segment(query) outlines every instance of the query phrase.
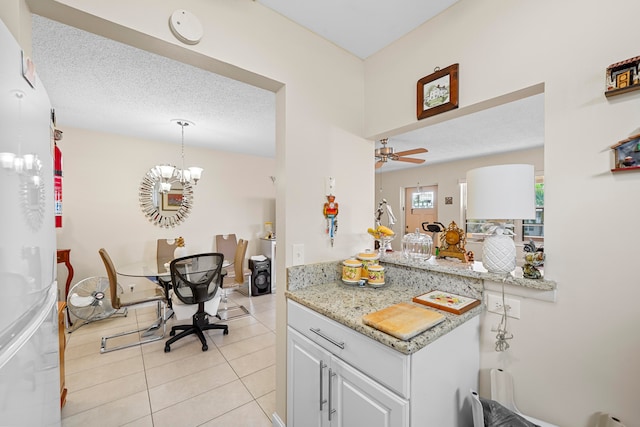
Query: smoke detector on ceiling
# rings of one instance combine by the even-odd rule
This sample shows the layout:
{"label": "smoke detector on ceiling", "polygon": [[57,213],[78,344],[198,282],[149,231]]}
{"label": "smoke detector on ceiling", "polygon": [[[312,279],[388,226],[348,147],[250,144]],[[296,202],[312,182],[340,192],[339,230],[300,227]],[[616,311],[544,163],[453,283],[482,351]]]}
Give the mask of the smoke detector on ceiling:
{"label": "smoke detector on ceiling", "polygon": [[169,20],[169,25],[172,32],[177,39],[186,44],[194,45],[199,42],[203,35],[203,29],[201,23],[195,15],[185,10],[180,9],[173,12]]}

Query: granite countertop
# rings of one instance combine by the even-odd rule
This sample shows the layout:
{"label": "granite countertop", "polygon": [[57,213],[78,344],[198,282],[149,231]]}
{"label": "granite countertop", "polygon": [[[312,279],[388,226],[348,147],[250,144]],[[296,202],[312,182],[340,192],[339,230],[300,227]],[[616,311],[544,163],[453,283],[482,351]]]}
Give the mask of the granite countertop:
{"label": "granite countertop", "polygon": [[447,317],[445,321],[407,341],[401,340],[378,330],[363,324],[362,319],[363,315],[377,311],[400,302],[411,302],[413,297],[425,293],[431,290],[415,284],[390,283],[379,288],[361,287],[346,285],[340,281],[314,285],[285,292],[286,297],[404,354],[413,354],[468,320],[480,314],[484,308],[482,304],[460,315],[432,309],[442,313]]}

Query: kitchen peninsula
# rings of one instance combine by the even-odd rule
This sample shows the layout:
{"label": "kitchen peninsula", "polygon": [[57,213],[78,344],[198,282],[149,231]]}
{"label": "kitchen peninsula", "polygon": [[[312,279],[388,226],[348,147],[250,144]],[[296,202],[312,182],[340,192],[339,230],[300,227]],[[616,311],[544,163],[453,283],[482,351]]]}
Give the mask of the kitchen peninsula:
{"label": "kitchen peninsula", "polygon": [[406,341],[394,337],[364,324],[361,317],[401,302],[411,302],[414,297],[435,289],[481,300],[485,282],[501,282],[538,291],[552,291],[557,286],[552,281],[527,279],[513,275],[506,277],[486,272],[480,263],[468,264],[450,260],[432,258],[425,261],[406,260],[399,252],[383,253],[379,263],[385,267],[385,285],[379,288],[346,285],[341,280],[341,262],[331,262],[291,267],[287,269],[288,359],[288,424],[394,426],[466,426],[472,424],[469,402],[465,403],[471,389],[478,389],[479,361],[479,315],[485,307],[480,305],[460,315],[444,312],[445,321]]}
{"label": "kitchen peninsula", "polygon": [[477,389],[479,365],[479,315],[483,309],[482,304],[460,315],[443,312],[445,321],[405,342],[362,323],[362,316],[401,302],[410,302],[413,297],[435,289],[482,300],[483,278],[472,271],[457,275],[457,267],[434,263],[427,265],[408,262],[394,254],[381,258],[386,271],[385,286],[378,288],[351,286],[341,283],[341,262],[332,262],[292,267],[287,270],[288,326],[288,425],[333,425],[402,426],[441,425],[456,426],[471,425],[471,412],[466,401],[470,389]]}
{"label": "kitchen peninsula", "polygon": [[[396,303],[411,301],[413,297],[435,289],[482,300],[483,282],[503,282],[504,276],[487,272],[479,262],[469,264],[432,257],[424,262],[405,259],[399,252],[390,252],[382,255],[380,262],[386,269],[386,285],[380,288],[348,286],[341,282],[341,262],[333,262],[292,267],[287,272],[288,290],[285,294],[288,298],[390,347],[405,354],[409,354],[418,350],[481,312],[481,306],[462,315],[453,315],[445,312],[448,321],[408,341],[402,341],[363,324],[361,320],[362,315],[382,309]],[[554,290],[556,285],[554,281],[522,278],[518,274],[508,276],[504,283],[515,286],[542,291]]]}

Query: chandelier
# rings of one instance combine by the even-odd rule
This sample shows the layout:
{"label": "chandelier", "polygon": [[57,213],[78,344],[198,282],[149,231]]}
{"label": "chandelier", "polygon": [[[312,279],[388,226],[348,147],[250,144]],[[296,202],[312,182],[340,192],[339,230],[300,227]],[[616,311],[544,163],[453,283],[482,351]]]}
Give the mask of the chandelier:
{"label": "chandelier", "polygon": [[188,126],[194,126],[194,123],[183,119],[172,120],[181,127],[181,154],[182,168],[178,168],[172,165],[166,164],[157,166],[161,180],[160,185],[161,192],[167,194],[171,189],[172,183],[178,183],[183,184],[188,183],[196,185],[201,177],[203,169],[199,167],[193,167],[185,168],[184,151],[184,129]]}

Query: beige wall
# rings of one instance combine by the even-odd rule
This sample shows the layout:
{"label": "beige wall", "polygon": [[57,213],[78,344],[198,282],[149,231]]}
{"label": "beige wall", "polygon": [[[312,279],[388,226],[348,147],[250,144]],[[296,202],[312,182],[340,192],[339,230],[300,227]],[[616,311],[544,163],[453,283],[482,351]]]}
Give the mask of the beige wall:
{"label": "beige wall", "polygon": [[599,411],[615,414],[628,426],[640,426],[640,409],[636,401],[640,391],[640,366],[636,356],[640,351],[640,313],[633,302],[640,298],[640,287],[632,266],[636,265],[640,230],[634,226],[640,204],[636,195],[640,176],[634,173],[612,174],[611,146],[640,126],[640,91],[608,99],[604,95],[604,71],[609,64],[638,55],[636,37],[640,2],[624,0],[613,5],[602,1],[565,1],[461,0],[440,16],[366,61],[366,135],[391,135],[400,128],[415,126],[415,81],[431,72],[435,66],[445,67],[456,62],[460,64],[460,108],[544,82],[545,97],[545,138],[544,161],[545,187],[545,274],[558,283],[557,303],[522,300],[522,319],[508,322],[514,335],[509,352],[494,352],[495,334],[490,329],[498,320],[492,315],[482,316],[481,394],[488,396],[488,368],[503,367],[514,373],[518,405],[524,412],[563,426],[592,426]]}

